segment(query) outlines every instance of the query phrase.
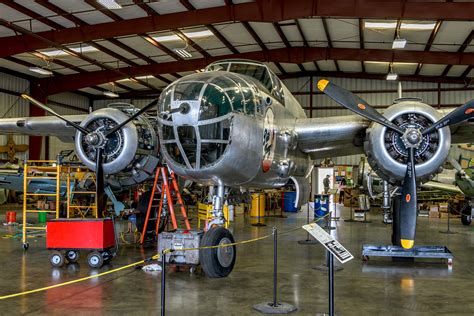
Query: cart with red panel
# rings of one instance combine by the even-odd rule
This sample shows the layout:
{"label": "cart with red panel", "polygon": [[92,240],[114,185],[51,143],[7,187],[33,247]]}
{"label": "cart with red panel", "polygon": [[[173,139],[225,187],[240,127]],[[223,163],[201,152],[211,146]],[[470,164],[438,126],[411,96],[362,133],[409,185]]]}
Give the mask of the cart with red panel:
{"label": "cart with red panel", "polygon": [[114,255],[113,249],[116,247],[116,240],[114,223],[111,218],[82,218],[80,219],[59,219],[51,220],[47,222],[46,244],[48,249],[53,251],[50,256],[50,263],[55,267],[63,266],[66,262],[71,263],[77,262],[81,251],[88,251],[87,262],[91,268],[99,268],[105,263],[110,262]]}

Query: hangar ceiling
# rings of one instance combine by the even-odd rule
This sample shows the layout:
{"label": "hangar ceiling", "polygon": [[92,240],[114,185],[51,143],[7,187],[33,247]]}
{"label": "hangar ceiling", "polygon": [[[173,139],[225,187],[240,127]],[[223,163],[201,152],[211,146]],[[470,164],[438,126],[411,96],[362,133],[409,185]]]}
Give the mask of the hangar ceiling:
{"label": "hangar ceiling", "polygon": [[[221,0],[117,1],[123,8],[111,11],[96,1],[24,0],[10,1],[0,0],[0,71],[32,80],[47,95],[68,91],[84,94],[91,98],[103,98],[103,92],[112,91],[129,97],[155,93],[174,80],[202,68],[211,61],[222,58],[249,58],[264,61],[281,77],[292,77],[312,75],[326,75],[359,78],[384,78],[389,71],[396,72],[401,80],[462,83],[469,86],[473,76],[474,55],[472,41],[474,37],[474,3],[443,1],[385,1],[381,7],[368,0],[339,1],[307,0],[259,0],[255,1]],[[406,47],[402,49],[391,49],[395,38],[406,40]],[[50,74],[33,73],[34,67],[47,70]]]}

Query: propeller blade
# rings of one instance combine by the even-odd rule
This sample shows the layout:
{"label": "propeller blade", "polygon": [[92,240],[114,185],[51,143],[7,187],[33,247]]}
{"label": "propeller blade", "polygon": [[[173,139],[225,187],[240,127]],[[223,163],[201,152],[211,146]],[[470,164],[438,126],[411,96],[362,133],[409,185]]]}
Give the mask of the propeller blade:
{"label": "propeller blade", "polygon": [[90,133],[88,130],[81,126],[65,118],[64,117],[53,110],[46,105],[39,101],[26,94],[22,94],[21,97],[25,99],[39,107],[49,113],[57,117],[81,132],[85,134],[89,134]]}
{"label": "propeller blade", "polygon": [[158,103],[158,99],[155,99],[140,110],[134,114],[126,120],[120,124],[116,126],[110,130],[106,132],[104,136],[107,138],[116,132],[131,121],[145,112]]}
{"label": "propeller blade", "polygon": [[460,107],[451,112],[435,123],[428,127],[422,131],[422,135],[425,135],[442,128],[446,126],[456,124],[471,118],[474,118],[474,99],[467,102]]}
{"label": "propeller blade", "polygon": [[401,196],[400,211],[400,238],[402,247],[406,249],[410,249],[413,247],[414,243],[416,227],[417,213],[417,205],[416,178],[414,156],[414,148],[410,147],[408,153],[408,160],[406,174],[404,180]]}
{"label": "propeller blade", "polygon": [[96,160],[96,171],[95,169],[96,177],[96,199],[97,213],[99,218],[102,218],[106,205],[106,195],[104,189],[104,183],[103,160],[103,147],[98,147],[96,155],[97,155]]}
{"label": "propeller blade", "polygon": [[332,83],[325,79],[319,80],[317,85],[318,89],[324,93],[332,99],[346,108],[370,120],[378,123],[399,133],[399,134],[403,134],[405,132],[402,129],[388,120],[381,114],[372,107],[365,101],[351,92]]}

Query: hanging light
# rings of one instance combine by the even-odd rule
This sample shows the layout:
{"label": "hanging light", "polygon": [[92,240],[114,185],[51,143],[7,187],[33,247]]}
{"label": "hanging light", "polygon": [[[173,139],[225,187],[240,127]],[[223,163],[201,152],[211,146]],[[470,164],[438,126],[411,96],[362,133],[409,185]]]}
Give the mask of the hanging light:
{"label": "hanging light", "polygon": [[394,81],[397,80],[398,76],[398,74],[394,73],[393,70],[392,64],[390,64],[390,68],[389,72],[386,77],[386,80],[390,81]]}
{"label": "hanging light", "polygon": [[407,40],[406,39],[402,39],[398,37],[393,41],[392,48],[393,49],[401,49],[405,48],[406,44],[407,44]]}

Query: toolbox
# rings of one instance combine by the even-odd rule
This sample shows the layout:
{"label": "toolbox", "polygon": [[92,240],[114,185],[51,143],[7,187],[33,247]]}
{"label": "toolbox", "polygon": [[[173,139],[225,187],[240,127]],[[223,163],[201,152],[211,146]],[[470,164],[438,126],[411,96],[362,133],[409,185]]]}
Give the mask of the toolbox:
{"label": "toolbox", "polygon": [[174,232],[163,232],[159,234],[158,247],[158,253],[162,254],[162,250],[169,249],[175,250],[174,251],[166,255],[166,262],[178,264],[199,265],[199,250],[181,251],[179,250],[181,249],[198,248],[203,234],[203,231],[182,230],[178,230]]}

